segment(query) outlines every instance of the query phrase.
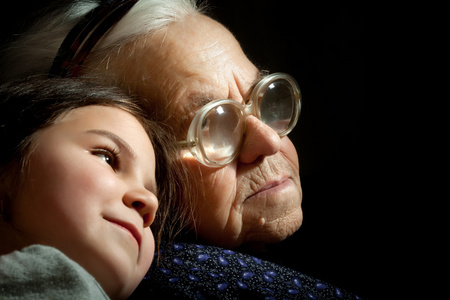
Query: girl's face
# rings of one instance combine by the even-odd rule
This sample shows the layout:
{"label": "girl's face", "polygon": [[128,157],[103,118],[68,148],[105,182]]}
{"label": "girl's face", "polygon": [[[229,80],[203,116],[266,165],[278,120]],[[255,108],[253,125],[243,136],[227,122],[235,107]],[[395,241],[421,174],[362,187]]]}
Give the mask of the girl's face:
{"label": "girl's face", "polygon": [[82,266],[97,279],[108,295],[114,298],[124,298],[132,292],[141,280],[150,266],[154,252],[154,238],[149,226],[153,222],[158,204],[156,196],[155,159],[152,145],[145,131],[136,118],[127,112],[118,108],[101,106],[90,106],[76,109],[63,116],[57,124],[37,132],[36,147],[30,158],[29,171],[25,174],[23,186],[14,202],[12,210],[12,224],[18,232],[18,238],[24,241],[20,246],[35,244],[42,244],[55,247]]}

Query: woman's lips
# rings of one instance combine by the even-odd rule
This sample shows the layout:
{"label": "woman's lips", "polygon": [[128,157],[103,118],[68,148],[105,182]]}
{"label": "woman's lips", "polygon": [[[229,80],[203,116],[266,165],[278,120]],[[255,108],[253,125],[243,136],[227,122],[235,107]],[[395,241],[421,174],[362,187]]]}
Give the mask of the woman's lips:
{"label": "woman's lips", "polygon": [[246,200],[250,199],[251,198],[265,194],[265,193],[276,192],[284,188],[288,185],[290,184],[289,177],[278,180],[270,181],[264,185],[255,193],[246,198]]}
{"label": "woman's lips", "polygon": [[134,238],[136,241],[140,249],[141,244],[142,236],[141,234],[133,224],[120,220],[106,219],[110,222],[124,230],[128,231]]}

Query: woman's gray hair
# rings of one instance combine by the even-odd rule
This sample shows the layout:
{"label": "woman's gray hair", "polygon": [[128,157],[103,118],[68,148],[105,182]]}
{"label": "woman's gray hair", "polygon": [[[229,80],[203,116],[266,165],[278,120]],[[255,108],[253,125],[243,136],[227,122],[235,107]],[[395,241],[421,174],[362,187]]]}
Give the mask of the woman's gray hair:
{"label": "woman's gray hair", "polygon": [[[91,0],[77,0],[71,3],[54,8],[51,12],[47,9],[45,15],[36,22],[24,33],[2,50],[0,54],[1,64],[0,82],[5,82],[20,77],[39,74],[47,74],[61,44],[71,29],[90,11],[99,5],[99,1]],[[181,20],[187,15],[200,11],[197,5],[197,0],[139,0],[131,9],[97,44],[93,51],[96,57],[108,57],[111,51],[119,52],[121,47],[137,38],[153,33],[162,29],[172,22]]]}

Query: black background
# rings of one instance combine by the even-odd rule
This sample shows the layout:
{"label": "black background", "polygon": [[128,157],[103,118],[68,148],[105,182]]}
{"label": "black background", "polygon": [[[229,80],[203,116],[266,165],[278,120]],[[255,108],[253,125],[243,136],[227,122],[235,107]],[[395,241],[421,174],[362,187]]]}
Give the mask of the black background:
{"label": "black background", "polygon": [[[368,99],[371,92],[367,90],[368,67],[369,63],[370,20],[367,8],[337,2],[270,0],[209,0],[209,13],[227,27],[236,37],[250,59],[260,68],[275,72],[285,72],[296,78],[302,91],[302,110],[298,125],[289,136],[296,146],[300,158],[303,199],[304,223],[296,234],[284,242],[271,248],[265,257],[341,287],[368,299],[385,299],[384,281],[387,277],[382,271],[383,249],[388,247],[379,232],[379,223],[383,222],[382,202],[386,192],[383,177],[383,158],[380,154],[379,138],[375,121],[381,122],[374,114],[374,103]],[[25,0],[2,9],[2,39],[12,32],[13,24],[21,24],[20,18],[28,13],[44,6],[47,1],[35,1]]]}

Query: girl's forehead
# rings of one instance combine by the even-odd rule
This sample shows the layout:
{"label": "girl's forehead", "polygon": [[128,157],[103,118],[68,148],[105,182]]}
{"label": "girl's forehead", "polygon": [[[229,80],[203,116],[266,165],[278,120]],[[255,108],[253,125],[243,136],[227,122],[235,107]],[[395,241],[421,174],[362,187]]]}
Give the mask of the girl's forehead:
{"label": "girl's forehead", "polygon": [[117,107],[96,105],[92,105],[74,109],[61,116],[58,123],[54,124],[55,130],[77,133],[84,132],[108,132],[102,136],[110,138],[115,135],[114,142],[120,142],[125,145],[130,149],[129,153],[134,153],[137,157],[145,155],[150,149],[153,154],[153,146],[146,130],[140,120],[129,112]]}

